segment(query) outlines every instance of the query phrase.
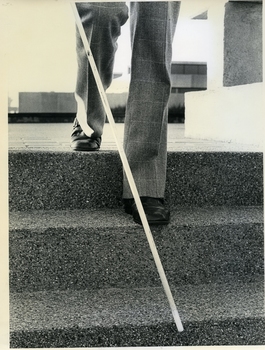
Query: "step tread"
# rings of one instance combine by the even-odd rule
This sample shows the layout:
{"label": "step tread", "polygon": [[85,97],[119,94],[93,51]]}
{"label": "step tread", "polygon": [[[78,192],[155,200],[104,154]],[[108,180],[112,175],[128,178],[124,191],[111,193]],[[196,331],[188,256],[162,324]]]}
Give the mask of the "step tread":
{"label": "step tread", "polygon": [[[132,287],[159,286],[159,280],[154,261],[142,226],[135,224],[130,215],[124,213],[122,209],[108,209],[106,210],[43,211],[10,213],[9,255],[10,283],[10,291],[64,290],[69,288],[73,289],[119,287]],[[176,208],[172,210],[172,220],[168,226],[153,226],[151,229],[158,252],[170,283],[181,284],[195,283],[196,284],[223,281],[233,276],[238,281],[255,281],[257,275],[264,274],[263,227],[263,211],[262,207],[230,208]]]}
{"label": "step tread", "polygon": [[[173,322],[169,306],[162,287],[150,287],[148,288],[113,288],[94,290],[82,290],[50,291],[10,293],[10,307],[11,331],[31,330],[61,328],[78,326],[84,328],[100,326],[111,327],[122,324],[133,325],[149,325],[154,323]],[[189,285],[173,287],[172,290],[179,313],[183,323],[190,322],[199,322],[213,320],[217,321],[235,318],[264,318],[264,309],[263,282],[252,283],[231,283],[195,285]]]}
{"label": "step tread", "polygon": [[[36,210],[23,212],[19,211],[11,211],[9,215],[10,219],[10,230],[27,230],[42,231],[51,227],[62,228],[67,227],[71,228],[82,227],[88,228],[93,227],[100,229],[114,228],[130,227],[134,228],[140,226],[133,222],[132,217],[124,212],[122,208],[116,209],[111,209],[107,209],[52,210]],[[263,207],[259,206],[245,206],[243,207],[219,207],[175,208],[171,209],[171,221],[168,227],[173,226],[199,226],[241,224],[263,223]]]}
{"label": "step tread", "polygon": [[[171,288],[184,328],[184,332],[180,334],[176,331],[170,309],[162,287],[121,289],[117,288],[95,290],[39,292],[31,293],[27,292],[10,294],[10,325],[11,337],[18,348],[20,340],[36,338],[35,346],[45,345],[55,337],[57,346],[67,346],[62,339],[77,338],[81,336],[82,342],[87,341],[90,346],[102,345],[101,341],[104,337],[103,346],[117,345],[111,343],[115,337],[120,339],[118,345],[134,345],[134,336],[138,331],[145,340],[140,344],[147,345],[158,336],[157,345],[192,344],[195,338],[201,338],[192,345],[225,343],[236,344],[244,342],[264,342],[264,302],[263,285],[262,281],[254,283],[231,283],[181,286]],[[208,340],[206,334],[210,334]],[[86,346],[86,342],[81,345]]]}

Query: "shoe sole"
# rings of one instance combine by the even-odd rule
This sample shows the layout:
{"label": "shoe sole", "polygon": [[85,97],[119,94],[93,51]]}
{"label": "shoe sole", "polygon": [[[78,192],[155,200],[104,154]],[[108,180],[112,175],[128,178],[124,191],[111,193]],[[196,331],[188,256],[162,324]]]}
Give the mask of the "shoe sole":
{"label": "shoe sole", "polygon": [[90,148],[90,149],[79,147],[70,147],[75,151],[79,151],[92,152],[98,151],[101,149],[99,148],[93,148],[95,149]]}
{"label": "shoe sole", "polygon": [[[168,225],[170,221],[170,220],[166,221],[148,221],[148,224],[153,226],[158,225]],[[142,225],[142,222],[137,220],[134,218],[133,217],[133,221],[138,224],[141,225]]]}
{"label": "shoe sole", "polygon": [[[169,221],[148,221],[148,224],[151,226],[157,226],[168,225],[169,223]],[[134,219],[133,220],[135,223],[140,225],[143,226],[142,222],[138,221]]]}
{"label": "shoe sole", "polygon": [[[170,220],[169,218],[169,220],[157,221],[159,220],[154,221],[150,221],[149,219],[148,223],[150,225],[165,225],[169,224]],[[128,215],[133,215],[131,207],[127,206],[124,206],[125,213],[130,214]],[[141,225],[142,225],[142,224],[141,220],[138,220],[133,217],[133,221],[138,224]]]}
{"label": "shoe sole", "polygon": [[94,144],[95,147],[91,147],[90,148],[91,144],[87,142],[82,142],[82,140],[71,140],[70,147],[75,151],[84,151],[91,152],[97,151],[99,150],[101,145],[99,143],[95,141]]}
{"label": "shoe sole", "polygon": [[[170,220],[169,218],[169,220],[157,221],[159,220],[153,221],[149,220],[149,221],[147,220],[149,225],[165,225],[169,224]],[[127,208],[123,208],[125,209],[125,213],[130,214],[128,215],[133,215],[132,212],[133,211]],[[141,220],[138,220],[133,217],[133,221],[138,224],[141,225],[142,225],[142,224]]]}

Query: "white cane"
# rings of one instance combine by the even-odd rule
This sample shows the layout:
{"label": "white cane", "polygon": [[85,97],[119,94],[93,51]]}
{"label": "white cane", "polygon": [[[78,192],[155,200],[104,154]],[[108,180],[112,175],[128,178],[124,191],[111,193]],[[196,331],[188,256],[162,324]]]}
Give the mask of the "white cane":
{"label": "white cane", "polygon": [[183,332],[183,326],[181,321],[168,283],[163,267],[161,263],[153,237],[141,202],[130,167],[127,158],[123,149],[116,135],[115,124],[113,116],[99,75],[84,29],[78,12],[75,3],[71,3],[72,8],[77,26],[85,49],[90,66],[93,73],[104,108],[113,134],[127,179],[137,207],[142,223],[158,272],[165,292],[168,299],[175,323],[179,332]]}

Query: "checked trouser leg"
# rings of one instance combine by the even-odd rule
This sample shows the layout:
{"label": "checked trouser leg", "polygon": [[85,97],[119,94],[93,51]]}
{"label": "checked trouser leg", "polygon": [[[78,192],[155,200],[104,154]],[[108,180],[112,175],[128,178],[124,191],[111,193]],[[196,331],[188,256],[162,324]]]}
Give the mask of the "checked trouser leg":
{"label": "checked trouser leg", "polygon": [[[133,2],[131,6],[131,29],[132,51],[131,80],[125,122],[124,147],[137,187],[140,196],[163,198],[165,190],[167,158],[167,109],[171,88],[171,72],[172,42],[181,2]],[[123,198],[133,198],[125,175],[124,176]]]}
{"label": "checked trouser leg", "polygon": [[[114,58],[117,47],[117,41],[121,31],[121,27],[126,21],[128,17],[128,8],[124,2],[83,2],[77,4],[77,9],[87,37],[103,86],[105,90],[109,87],[112,81],[113,74]],[[106,116],[94,77],[90,67],[82,41],[78,30],[76,30],[76,39],[77,61],[78,65],[76,89],[75,93],[77,104],[77,119],[86,119],[88,125],[91,129],[93,134],[88,136],[98,137],[102,135]]]}

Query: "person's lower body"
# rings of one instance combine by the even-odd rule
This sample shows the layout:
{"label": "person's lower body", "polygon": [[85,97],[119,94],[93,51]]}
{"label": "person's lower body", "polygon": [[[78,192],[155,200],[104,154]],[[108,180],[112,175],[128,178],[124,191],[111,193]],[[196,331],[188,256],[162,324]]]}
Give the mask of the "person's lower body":
{"label": "person's lower body", "polygon": [[[113,74],[114,58],[117,47],[117,40],[121,32],[121,26],[128,20],[128,9],[125,3],[121,2],[90,2],[86,3],[77,3],[76,6],[88,40],[103,86],[105,90],[109,87],[112,81]],[[78,30],[76,30],[76,45],[78,69],[75,96],[77,104],[77,113],[73,124],[73,128],[71,136],[71,145],[74,150],[79,151],[97,151],[100,147],[102,134],[105,122],[106,116],[91,68]]]}
{"label": "person's lower body", "polygon": [[[147,218],[150,224],[167,224],[169,220],[169,212],[164,205],[164,198],[166,179],[167,155],[167,124],[168,104],[171,88],[171,73],[172,43],[180,7],[180,2],[133,2],[131,6],[131,29],[132,51],[131,80],[126,111],[124,141],[124,147]],[[139,213],[133,200],[129,184],[124,173],[123,195],[126,212],[132,214],[135,221],[140,223]]]}
{"label": "person's lower body", "polygon": [[[163,201],[165,189],[167,157],[167,108],[171,87],[170,77],[171,71],[172,41],[178,17],[180,2],[132,2],[131,7],[132,66],[131,73],[131,80],[126,112],[124,147],[149,223],[154,224],[164,224],[169,222],[169,212],[165,209]],[[128,17],[127,8],[124,3],[113,3],[81,3],[77,4],[80,16],[105,89],[110,85],[112,78],[114,58],[121,25],[125,23]],[[77,34],[77,45],[78,71],[76,91],[77,115],[73,128],[72,137],[72,147],[76,150],[92,151],[99,149],[106,115],[102,105],[98,91],[78,31]],[[123,196],[126,212],[132,214],[136,222],[140,223],[139,215],[133,199],[127,179],[124,174]]]}

